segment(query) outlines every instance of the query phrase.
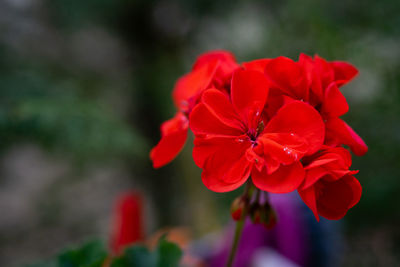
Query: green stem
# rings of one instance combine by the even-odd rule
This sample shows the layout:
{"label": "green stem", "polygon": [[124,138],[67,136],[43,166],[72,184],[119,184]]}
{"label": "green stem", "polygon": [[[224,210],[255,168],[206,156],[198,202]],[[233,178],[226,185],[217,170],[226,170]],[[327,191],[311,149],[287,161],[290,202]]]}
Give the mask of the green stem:
{"label": "green stem", "polygon": [[233,261],[234,261],[237,250],[241,236],[243,229],[243,228],[249,207],[250,197],[251,199],[251,194],[253,193],[251,180],[250,181],[250,178],[246,184],[245,190],[243,195],[246,199],[246,204],[242,212],[241,217],[239,221],[237,221],[235,231],[233,242],[226,267],[232,267]]}

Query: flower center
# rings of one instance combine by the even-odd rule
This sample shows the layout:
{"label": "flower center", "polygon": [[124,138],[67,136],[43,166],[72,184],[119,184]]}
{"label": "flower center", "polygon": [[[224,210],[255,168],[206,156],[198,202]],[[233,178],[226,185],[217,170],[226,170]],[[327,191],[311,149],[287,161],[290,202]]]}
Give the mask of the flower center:
{"label": "flower center", "polygon": [[264,122],[261,120],[258,125],[256,129],[249,129],[247,133],[248,136],[252,142],[256,145],[255,141],[256,143],[257,138],[264,129],[265,127]]}

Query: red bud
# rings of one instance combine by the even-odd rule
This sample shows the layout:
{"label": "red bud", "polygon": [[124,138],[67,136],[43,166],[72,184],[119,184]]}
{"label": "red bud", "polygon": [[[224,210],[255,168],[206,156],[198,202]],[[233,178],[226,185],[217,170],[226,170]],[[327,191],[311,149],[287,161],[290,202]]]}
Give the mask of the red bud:
{"label": "red bud", "polygon": [[271,229],[276,225],[277,221],[277,216],[275,212],[268,202],[263,205],[261,205],[257,203],[255,203],[251,206],[250,211],[250,215],[253,223],[255,224],[259,224],[263,225],[266,229]]}
{"label": "red bud", "polygon": [[246,203],[245,199],[242,197],[238,197],[232,202],[231,209],[230,209],[233,220],[238,221],[241,219]]}

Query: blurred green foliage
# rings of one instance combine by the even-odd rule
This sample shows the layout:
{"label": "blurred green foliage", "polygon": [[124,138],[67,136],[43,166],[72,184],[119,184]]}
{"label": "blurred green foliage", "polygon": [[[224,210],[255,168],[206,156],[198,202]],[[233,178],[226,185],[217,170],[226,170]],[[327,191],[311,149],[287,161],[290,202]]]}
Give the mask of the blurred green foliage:
{"label": "blurred green foliage", "polygon": [[0,148],[4,150],[16,142],[32,141],[51,149],[61,152],[78,162],[111,159],[122,156],[129,157],[135,156],[140,158],[148,152],[147,140],[113,112],[113,111],[98,100],[95,95],[85,95],[87,77],[68,77],[69,73],[64,70],[58,70],[45,64],[35,65],[31,63],[17,62],[13,61],[4,61],[0,63],[0,111]]}
{"label": "blurred green foliage", "polygon": [[147,250],[148,248],[141,246],[134,246],[130,247],[125,250],[123,255],[113,260],[110,267],[125,267],[138,266],[161,267],[175,267],[179,266],[179,263],[182,256],[182,250],[175,244],[166,240],[165,236],[161,237],[154,251]]}
{"label": "blurred green foliage", "polygon": [[[55,259],[40,263],[26,266],[29,267],[100,267],[104,266],[117,267],[178,267],[182,254],[182,250],[175,244],[166,240],[165,235],[159,240],[156,248],[151,252],[147,247],[140,245],[134,245],[126,248],[121,256],[110,258],[105,245],[100,241],[92,241],[85,243],[79,247],[62,251]],[[109,265],[104,263],[109,260]]]}
{"label": "blurred green foliage", "polygon": [[106,259],[108,254],[105,245],[100,241],[90,241],[77,248],[66,249],[59,254],[55,259],[44,262],[31,265],[28,265],[28,267],[101,267]]}

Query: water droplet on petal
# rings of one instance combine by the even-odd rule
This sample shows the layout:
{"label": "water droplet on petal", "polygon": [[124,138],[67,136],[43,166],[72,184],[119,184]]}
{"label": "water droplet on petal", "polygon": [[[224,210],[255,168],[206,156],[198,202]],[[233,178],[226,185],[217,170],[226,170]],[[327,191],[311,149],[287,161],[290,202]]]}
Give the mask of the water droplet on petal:
{"label": "water droplet on petal", "polygon": [[283,150],[287,155],[291,155],[292,154],[292,150],[290,148],[286,147],[284,147]]}

